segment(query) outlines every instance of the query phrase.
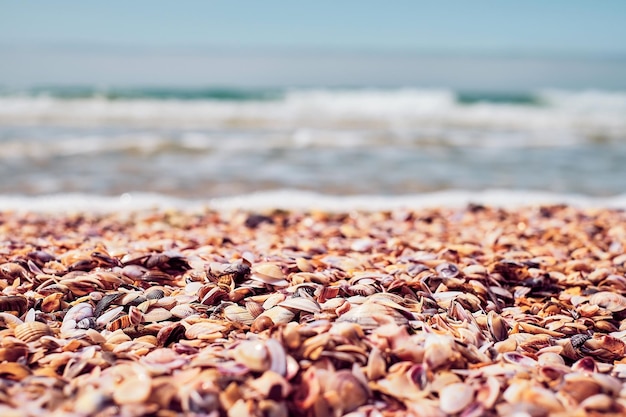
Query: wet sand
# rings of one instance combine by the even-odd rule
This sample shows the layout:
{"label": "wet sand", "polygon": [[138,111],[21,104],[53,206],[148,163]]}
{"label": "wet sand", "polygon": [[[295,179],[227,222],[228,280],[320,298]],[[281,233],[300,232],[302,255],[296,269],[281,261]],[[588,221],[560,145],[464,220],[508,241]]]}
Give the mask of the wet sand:
{"label": "wet sand", "polygon": [[145,211],[104,214],[0,213],[0,414],[4,416],[47,415],[138,415],[318,416],[491,415],[623,415],[626,411],[626,236],[626,213],[621,210],[542,206],[503,209],[471,205],[458,208],[333,213],[292,211],[245,212],[241,211]]}

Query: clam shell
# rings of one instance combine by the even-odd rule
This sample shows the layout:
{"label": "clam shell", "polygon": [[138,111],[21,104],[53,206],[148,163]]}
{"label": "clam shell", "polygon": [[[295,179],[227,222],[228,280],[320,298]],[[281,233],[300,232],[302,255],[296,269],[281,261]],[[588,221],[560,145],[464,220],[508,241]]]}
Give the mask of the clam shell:
{"label": "clam shell", "polygon": [[29,342],[37,340],[44,336],[52,335],[53,333],[51,329],[47,324],[39,322],[34,321],[32,322],[27,322],[19,325],[14,328],[15,337],[25,342]]}

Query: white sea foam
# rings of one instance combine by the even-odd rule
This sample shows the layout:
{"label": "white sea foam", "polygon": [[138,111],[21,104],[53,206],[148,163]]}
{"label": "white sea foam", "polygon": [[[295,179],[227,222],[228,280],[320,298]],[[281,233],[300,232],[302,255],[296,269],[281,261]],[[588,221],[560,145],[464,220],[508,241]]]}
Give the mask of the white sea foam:
{"label": "white sea foam", "polygon": [[186,212],[198,212],[209,209],[224,211],[240,210],[259,211],[275,209],[298,210],[302,211],[319,210],[334,212],[391,210],[448,207],[454,208],[463,207],[470,203],[507,208],[557,204],[565,204],[583,208],[607,208],[626,209],[626,194],[603,198],[544,192],[504,190],[493,189],[482,191],[452,190],[418,194],[386,196],[380,195],[366,195],[338,196],[295,190],[281,190],[253,193],[231,197],[223,197],[204,200],[180,199],[158,194],[142,193],[126,193],[119,196],[105,196],[82,194],[60,194],[41,196],[28,196],[4,195],[0,196],[0,211],[21,212],[33,212],[54,214],[83,212],[90,213],[125,213],[129,212],[177,209]]}
{"label": "white sea foam", "polygon": [[[301,130],[309,133],[345,130],[390,131],[392,137],[426,138],[433,134],[436,140],[438,134],[453,143],[459,136],[462,144],[472,137],[487,137],[490,144],[490,132],[499,137],[504,133],[521,134],[529,143],[567,144],[593,140],[623,140],[626,136],[626,93],[593,91],[570,92],[555,90],[548,90],[535,94],[538,105],[526,103],[481,101],[461,103],[453,91],[408,89],[384,90],[369,89],[359,90],[318,90],[288,90],[282,98],[274,100],[192,100],[122,99],[112,100],[102,97],[63,99],[47,96],[35,96],[17,95],[0,97],[0,124],[60,125],[73,126],[122,126],[156,128],[238,129]],[[294,144],[303,143],[301,134],[294,137]]]}

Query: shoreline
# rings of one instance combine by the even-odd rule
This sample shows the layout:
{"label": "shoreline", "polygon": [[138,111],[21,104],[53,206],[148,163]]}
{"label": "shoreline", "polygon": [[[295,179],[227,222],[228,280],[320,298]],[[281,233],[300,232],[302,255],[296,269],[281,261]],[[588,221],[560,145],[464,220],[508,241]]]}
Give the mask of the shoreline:
{"label": "shoreline", "polygon": [[74,193],[65,193],[45,195],[0,195],[0,211],[62,214],[66,212],[77,213],[81,212],[103,214],[119,212],[130,212],[175,210],[188,213],[210,211],[270,211],[274,209],[294,211],[315,210],[329,212],[409,210],[440,208],[460,208],[472,204],[511,209],[545,205],[567,205],[579,208],[597,208],[626,209],[626,193],[608,197],[599,197],[576,194],[564,194],[542,191],[533,191],[498,189],[476,190],[447,190],[401,195],[334,195],[302,190],[281,189],[237,195],[210,198],[188,199],[175,197],[157,193],[131,192],[115,196]]}

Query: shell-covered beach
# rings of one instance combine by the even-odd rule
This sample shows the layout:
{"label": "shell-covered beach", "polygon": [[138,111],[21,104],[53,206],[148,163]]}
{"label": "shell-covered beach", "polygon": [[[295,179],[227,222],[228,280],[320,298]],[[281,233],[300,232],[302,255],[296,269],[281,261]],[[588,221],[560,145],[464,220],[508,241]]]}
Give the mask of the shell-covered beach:
{"label": "shell-covered beach", "polygon": [[173,416],[178,415],[253,416],[548,416],[623,415],[626,411],[626,213],[619,209],[598,209],[559,205],[501,208],[472,204],[457,208],[433,208],[335,212],[309,211],[144,210],[109,213],[80,212],[72,214],[3,211],[0,217],[0,413],[4,416]]}

